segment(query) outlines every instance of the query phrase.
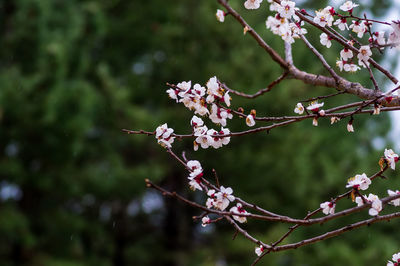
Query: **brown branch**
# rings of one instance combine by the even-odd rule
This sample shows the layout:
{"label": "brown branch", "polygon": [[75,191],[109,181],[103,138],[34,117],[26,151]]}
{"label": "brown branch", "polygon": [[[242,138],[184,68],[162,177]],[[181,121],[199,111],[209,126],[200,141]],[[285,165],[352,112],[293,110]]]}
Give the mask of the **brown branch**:
{"label": "brown branch", "polygon": [[233,93],[233,94],[246,98],[253,99],[264,94],[265,93],[270,92],[273,87],[277,85],[283,80],[287,77],[288,73],[286,70],[284,73],[275,80],[272,82],[265,88],[258,91],[254,94],[248,94],[244,93],[231,89],[228,87],[227,87],[225,83],[220,82],[220,85],[226,90]]}

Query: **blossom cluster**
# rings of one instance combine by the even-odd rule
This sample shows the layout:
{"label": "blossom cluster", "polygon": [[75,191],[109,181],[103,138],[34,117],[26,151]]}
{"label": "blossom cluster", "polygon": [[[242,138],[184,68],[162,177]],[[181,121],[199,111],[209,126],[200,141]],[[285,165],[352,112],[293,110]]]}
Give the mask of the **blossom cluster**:
{"label": "blossom cluster", "polygon": [[211,146],[216,149],[228,144],[230,141],[230,137],[222,137],[225,135],[230,134],[230,130],[221,126],[221,131],[217,131],[213,129],[208,129],[206,125],[204,125],[204,121],[200,118],[194,115],[191,121],[191,125],[193,129],[193,133],[196,138],[194,141],[194,150],[197,152],[199,145],[204,149],[205,149]]}
{"label": "blossom cluster", "polygon": [[267,18],[266,25],[267,29],[270,29],[274,34],[279,36],[286,42],[290,43],[294,43],[296,38],[300,38],[301,35],[307,34],[307,30],[301,27],[305,24],[303,23],[295,13],[298,8],[295,7],[295,2],[291,1],[283,1],[279,4],[272,1],[268,1],[271,2],[270,9],[272,11],[276,11],[275,16],[270,16]]}
{"label": "blossom cluster", "polygon": [[197,190],[195,189],[202,191],[203,189],[201,185],[201,179],[203,176],[203,170],[201,165],[199,161],[195,160],[189,160],[186,165],[189,170],[190,174],[189,173],[188,179],[190,180],[189,185],[192,190]]}
{"label": "blossom cluster", "polygon": [[157,140],[160,145],[166,148],[171,148],[171,144],[173,143],[175,138],[173,135],[174,130],[172,128],[168,128],[168,127],[167,123],[166,123],[162,125],[158,127],[157,127],[155,136]]}

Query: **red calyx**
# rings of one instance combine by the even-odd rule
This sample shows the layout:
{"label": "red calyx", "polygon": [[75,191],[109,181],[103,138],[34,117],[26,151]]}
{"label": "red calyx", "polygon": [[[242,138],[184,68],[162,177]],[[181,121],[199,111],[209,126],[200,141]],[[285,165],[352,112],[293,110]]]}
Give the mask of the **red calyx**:
{"label": "red calyx", "polygon": [[389,103],[393,100],[393,96],[387,96],[389,97],[385,97],[385,100]]}
{"label": "red calyx", "polygon": [[334,16],[336,13],[333,7],[329,10],[329,11],[332,16]]}

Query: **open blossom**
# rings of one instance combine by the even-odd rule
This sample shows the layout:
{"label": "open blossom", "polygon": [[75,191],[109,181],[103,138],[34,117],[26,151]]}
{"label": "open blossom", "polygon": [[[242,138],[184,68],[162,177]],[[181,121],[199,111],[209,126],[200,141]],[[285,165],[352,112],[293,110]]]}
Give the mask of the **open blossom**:
{"label": "open blossom", "polygon": [[230,187],[226,188],[223,186],[220,187],[220,192],[215,193],[216,200],[214,203],[214,207],[222,211],[226,209],[229,205],[230,202],[234,201],[235,197],[232,195],[233,191]]}
{"label": "open blossom", "polygon": [[295,107],[294,112],[301,115],[301,113],[302,115],[304,111],[304,107],[301,103],[297,103],[296,108]]}
{"label": "open blossom", "polygon": [[344,64],[343,68],[346,72],[350,72],[353,73],[357,71],[358,70],[360,70],[360,67],[354,64]]}
{"label": "open blossom", "polygon": [[320,36],[320,43],[328,48],[330,48],[332,44],[331,40],[331,36],[330,38],[326,33],[322,33]]}
{"label": "open blossom", "polygon": [[283,0],[283,2],[282,0],[279,7],[278,5],[278,9],[277,11],[281,17],[287,18],[290,19],[295,13],[295,2],[291,1],[287,1]]}
{"label": "open blossom", "polygon": [[334,214],[335,210],[335,203],[331,202],[325,202],[320,204],[320,208],[322,208],[323,213],[327,215],[330,214]]}
{"label": "open blossom", "polygon": [[156,128],[156,134],[155,136],[158,141],[158,143],[162,146],[166,148],[171,148],[171,144],[173,143],[175,138],[172,134],[175,131],[171,128],[168,128],[168,127],[167,123],[164,124]]}
{"label": "open blossom", "polygon": [[385,33],[382,31],[377,31],[379,32],[374,32],[373,35],[375,38],[375,39],[371,41],[375,41],[378,45],[384,45],[386,44],[385,35],[384,37]]}
{"label": "open blossom", "polygon": [[225,12],[219,9],[217,9],[216,16],[217,20],[220,22],[224,22],[225,16]]}
{"label": "open blossom", "polygon": [[[388,195],[391,196],[400,195],[400,191],[396,190],[397,191],[387,190]],[[389,203],[395,206],[400,206],[400,198],[398,198],[396,199],[389,202]]]}
{"label": "open blossom", "polygon": [[263,245],[259,245],[261,246],[255,248],[255,252],[257,256],[261,256],[262,252],[263,254],[264,249]]}
{"label": "open blossom", "polygon": [[[392,259],[392,261],[388,261],[387,266],[399,266],[400,264],[400,251],[399,253],[393,254]],[[392,262],[393,261],[395,262]]]}
{"label": "open blossom", "polygon": [[[230,211],[230,212],[235,213],[244,214],[248,214],[248,212],[243,208],[241,203],[237,203],[237,205],[231,208]],[[237,221],[241,223],[243,223],[247,222],[247,220],[245,216],[237,216],[233,215],[233,218]]]}
{"label": "open blossom", "polygon": [[352,23],[349,28],[352,29],[353,32],[357,33],[357,37],[360,38],[362,38],[364,34],[367,30],[367,28],[365,24],[361,22],[352,20]]}
{"label": "open blossom", "polygon": [[369,65],[368,61],[371,55],[372,55],[372,51],[371,51],[369,46],[367,45],[364,46],[361,46],[359,50],[359,54],[358,52],[357,57],[359,60],[359,65],[361,65],[360,62],[365,62],[363,63]]}
{"label": "open blossom", "polygon": [[324,106],[324,105],[323,101],[322,103],[318,103],[318,101],[315,101],[311,102],[309,106],[308,105],[307,110],[309,110],[315,113],[317,113],[320,109],[320,107]]}
{"label": "open blossom", "polygon": [[360,197],[356,197],[355,202],[356,200],[357,206],[361,206],[364,205],[364,201],[365,199],[367,203],[371,203],[371,207],[369,210],[369,215],[374,216],[378,215],[379,213],[382,209],[382,203],[378,196],[374,195],[375,194],[370,193],[368,197],[364,196],[364,200]]}
{"label": "open blossom", "polygon": [[200,127],[204,125],[204,121],[200,118],[195,115],[194,115],[191,120],[191,123],[192,127]]}
{"label": "open blossom", "polygon": [[347,12],[346,11],[352,12],[353,8],[359,6],[358,4],[354,4],[352,1],[346,1],[345,3],[340,6],[340,10]]}
{"label": "open blossom", "polygon": [[209,116],[210,120],[214,123],[216,124],[220,124],[222,126],[226,126],[227,119],[231,119],[234,117],[229,109],[221,108],[215,104],[213,104],[211,108],[211,113]]}
{"label": "open blossom", "polygon": [[340,18],[336,20],[333,24],[338,26],[339,29],[343,31],[347,29],[348,31],[349,29],[349,27],[348,27],[346,18]]}
{"label": "open blossom", "polygon": [[188,178],[190,180],[189,185],[192,190],[196,190],[197,189],[201,191],[202,191],[201,183],[201,179],[203,176],[203,170],[200,165],[200,168],[196,168],[193,170],[191,172]]}
{"label": "open blossom", "polygon": [[334,19],[331,12],[333,10],[332,7],[328,6],[322,10],[314,12],[316,13],[316,15],[313,20],[313,21],[322,27],[324,27],[327,25],[331,27]]}
{"label": "open blossom", "polygon": [[211,219],[207,216],[206,216],[202,218],[202,227],[204,227],[211,223]]}
{"label": "open blossom", "polygon": [[342,51],[341,49],[340,55],[342,60],[347,61],[353,57],[353,53],[350,49],[346,48],[345,47]]}
{"label": "open blossom", "polygon": [[368,188],[371,183],[371,181],[364,172],[362,175],[357,175],[353,177],[348,179],[348,183],[345,188],[349,188],[365,190],[368,189]]}
{"label": "open blossom", "polygon": [[395,153],[394,152],[392,149],[385,149],[384,154],[384,156],[386,160],[392,169],[395,170],[395,165],[399,160],[399,155]]}
{"label": "open blossom", "polygon": [[263,0],[247,0],[244,4],[245,8],[248,9],[257,9],[259,8],[262,1]]}

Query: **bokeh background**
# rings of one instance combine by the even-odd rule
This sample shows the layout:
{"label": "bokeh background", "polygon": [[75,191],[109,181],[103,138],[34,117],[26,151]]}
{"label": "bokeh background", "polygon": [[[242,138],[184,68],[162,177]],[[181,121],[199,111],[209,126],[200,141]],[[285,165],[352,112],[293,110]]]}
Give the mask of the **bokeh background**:
{"label": "bokeh background", "polygon": [[[2,0],[0,7],[0,265],[98,266],[149,265],[249,265],[255,258],[254,245],[239,235],[233,241],[234,230],[225,222],[203,228],[190,218],[201,212],[145,188],[144,179],[148,179],[201,203],[206,199],[200,192],[193,193],[188,189],[185,170],[158,145],[153,137],[125,135],[121,128],[153,130],[165,121],[178,132],[187,133],[192,113],[167,97],[165,82],[177,83],[186,79],[203,84],[214,74],[233,88],[250,93],[264,87],[281,74],[279,68],[249,36],[243,36],[241,27],[228,16],[224,24],[215,21],[216,1],[181,0],[124,1],[120,0]],[[207,149],[193,152],[191,140],[175,141],[174,149],[179,153],[185,149],[188,158],[200,160],[208,177],[213,167],[217,170],[222,184],[233,187],[235,194],[272,211],[300,218],[323,202],[344,191],[347,178],[362,173],[372,174],[379,169],[378,161],[385,147],[391,147],[392,143],[387,137],[392,125],[388,114],[377,116],[357,116],[354,122],[355,133],[351,134],[346,131],[347,120],[331,126],[328,120],[321,119],[319,127],[315,128],[307,121],[259,134],[232,139],[229,145],[219,150]],[[376,224],[312,245],[267,256],[259,265],[384,265],[394,252],[399,252],[399,221],[394,220],[389,223]],[[259,115],[291,115],[297,101],[319,95],[333,93],[332,89],[314,87],[287,79],[268,94],[253,101],[233,97],[233,107],[256,108]],[[282,52],[282,41],[265,29],[265,20],[269,13],[266,3],[257,11],[244,10],[241,0],[231,2],[273,47]],[[292,234],[284,243],[295,242],[368,217],[367,211],[319,226],[307,227]],[[243,227],[266,243],[274,241],[287,231],[288,225],[250,221]],[[298,41],[294,46],[294,59],[297,66],[314,73],[326,74],[312,54]],[[377,180],[369,191],[383,196],[388,188],[400,188],[399,174],[392,171],[386,175],[388,180]],[[368,1],[362,8],[378,17],[384,17],[393,1]],[[333,65],[341,48],[334,44],[328,51],[319,44],[319,35],[308,27],[310,40],[322,51]],[[356,100],[354,96],[341,95],[325,102],[326,108]],[[346,77],[372,87],[364,72]],[[235,118],[227,124],[234,131],[246,128],[243,120]],[[325,7],[327,1],[302,1],[305,8]],[[394,65],[397,57],[385,58],[376,56],[387,65]],[[341,209],[354,204],[344,200],[336,209]],[[388,81],[378,75],[381,85]],[[391,206],[383,212],[395,211]]]}

